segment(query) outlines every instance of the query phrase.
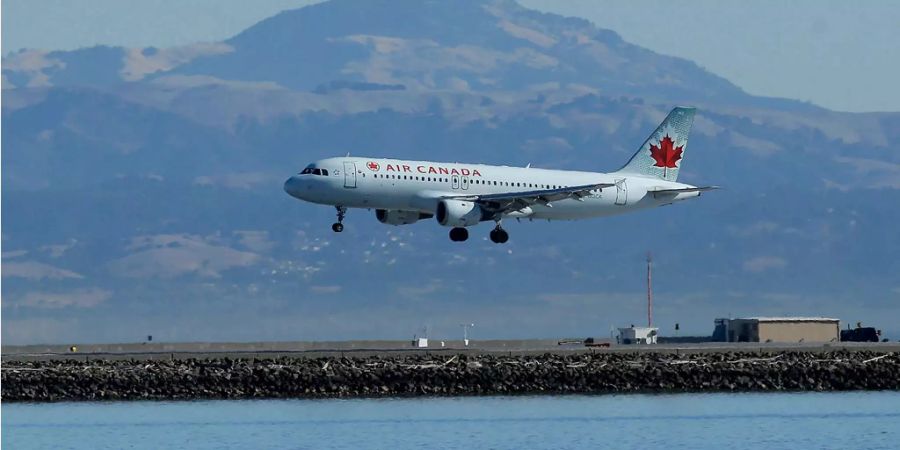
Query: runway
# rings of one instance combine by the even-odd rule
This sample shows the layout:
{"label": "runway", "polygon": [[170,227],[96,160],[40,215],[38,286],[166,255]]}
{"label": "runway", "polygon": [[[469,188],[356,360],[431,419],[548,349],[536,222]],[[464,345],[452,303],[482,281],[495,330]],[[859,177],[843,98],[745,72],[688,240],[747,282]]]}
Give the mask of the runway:
{"label": "runway", "polygon": [[580,343],[559,344],[581,339],[529,339],[525,340],[472,340],[467,347],[461,340],[451,341],[430,340],[428,348],[415,348],[411,341],[387,340],[270,342],[237,343],[191,342],[185,343],[138,343],[2,346],[2,361],[31,361],[75,359],[82,360],[134,360],[234,358],[260,358],[293,357],[313,358],[351,356],[358,357],[447,354],[526,356],[544,354],[567,355],[583,353],[636,352],[643,353],[680,354],[750,352],[764,353],[785,351],[828,352],[839,350],[889,352],[900,352],[900,342],[882,343],[735,343],[713,342],[646,345],[617,345],[611,341],[609,347],[587,347]]}

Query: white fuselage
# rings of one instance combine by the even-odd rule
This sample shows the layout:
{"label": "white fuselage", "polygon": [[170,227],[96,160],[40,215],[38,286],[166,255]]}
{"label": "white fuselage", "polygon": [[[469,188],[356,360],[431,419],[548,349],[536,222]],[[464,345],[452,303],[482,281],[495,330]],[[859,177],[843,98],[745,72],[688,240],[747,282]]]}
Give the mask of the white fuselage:
{"label": "white fuselage", "polygon": [[548,205],[536,204],[504,215],[510,217],[556,220],[570,220],[612,215],[666,204],[698,196],[699,192],[685,192],[658,198],[650,192],[655,190],[689,188],[693,186],[680,183],[622,173],[602,173],[499,166],[357,157],[339,157],[320,160],[312,164],[300,174],[291,177],[285,184],[285,190],[296,198],[315,203],[354,208],[412,211],[433,215],[440,199],[449,196],[493,194],[536,191],[594,184],[615,184],[595,191],[580,199],[573,198],[556,201]]}

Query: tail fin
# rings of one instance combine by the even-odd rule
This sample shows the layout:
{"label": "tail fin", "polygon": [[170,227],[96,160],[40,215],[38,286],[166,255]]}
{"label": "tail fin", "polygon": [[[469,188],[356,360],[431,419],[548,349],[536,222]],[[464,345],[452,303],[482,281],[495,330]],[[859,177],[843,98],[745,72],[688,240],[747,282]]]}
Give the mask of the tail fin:
{"label": "tail fin", "polygon": [[691,107],[675,107],[626,164],[618,172],[629,173],[644,176],[651,176],[668,181],[676,181],[686,148],[696,109]]}

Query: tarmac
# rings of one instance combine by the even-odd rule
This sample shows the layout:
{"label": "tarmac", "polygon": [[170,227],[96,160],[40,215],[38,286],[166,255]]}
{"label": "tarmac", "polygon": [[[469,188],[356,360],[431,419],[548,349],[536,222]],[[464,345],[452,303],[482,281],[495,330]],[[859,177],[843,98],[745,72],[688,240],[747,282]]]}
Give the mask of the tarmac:
{"label": "tarmac", "polygon": [[609,343],[610,347],[587,347],[578,339],[533,339],[529,340],[470,340],[468,347],[461,340],[449,341],[430,340],[427,348],[414,347],[412,341],[376,340],[344,341],[305,341],[283,342],[227,343],[199,342],[183,343],[148,342],[144,343],[6,346],[1,347],[2,361],[105,360],[169,360],[227,358],[265,358],[288,357],[315,358],[350,356],[360,357],[413,355],[454,354],[511,356],[548,354],[569,355],[583,353],[606,352],[681,354],[751,352],[765,353],[789,351],[810,352],[828,352],[841,350],[887,352],[900,352],[900,342],[876,343],[837,342],[827,343],[735,343],[713,342],[645,345],[618,345],[610,341],[596,341]]}

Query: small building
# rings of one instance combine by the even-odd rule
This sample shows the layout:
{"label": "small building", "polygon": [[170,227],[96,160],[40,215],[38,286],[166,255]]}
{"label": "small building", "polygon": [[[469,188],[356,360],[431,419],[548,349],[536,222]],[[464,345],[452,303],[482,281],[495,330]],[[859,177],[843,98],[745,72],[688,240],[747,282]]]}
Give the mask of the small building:
{"label": "small building", "polygon": [[627,328],[619,328],[619,335],[617,339],[617,343],[629,345],[632,344],[657,344],[658,328],[652,327],[638,327],[632,326]]}
{"label": "small building", "polygon": [[749,317],[751,318],[721,319],[716,319],[716,330],[718,334],[723,327],[724,334],[728,342],[781,342],[785,343],[808,342],[836,342],[840,340],[840,321],[834,318],[814,317]]}

